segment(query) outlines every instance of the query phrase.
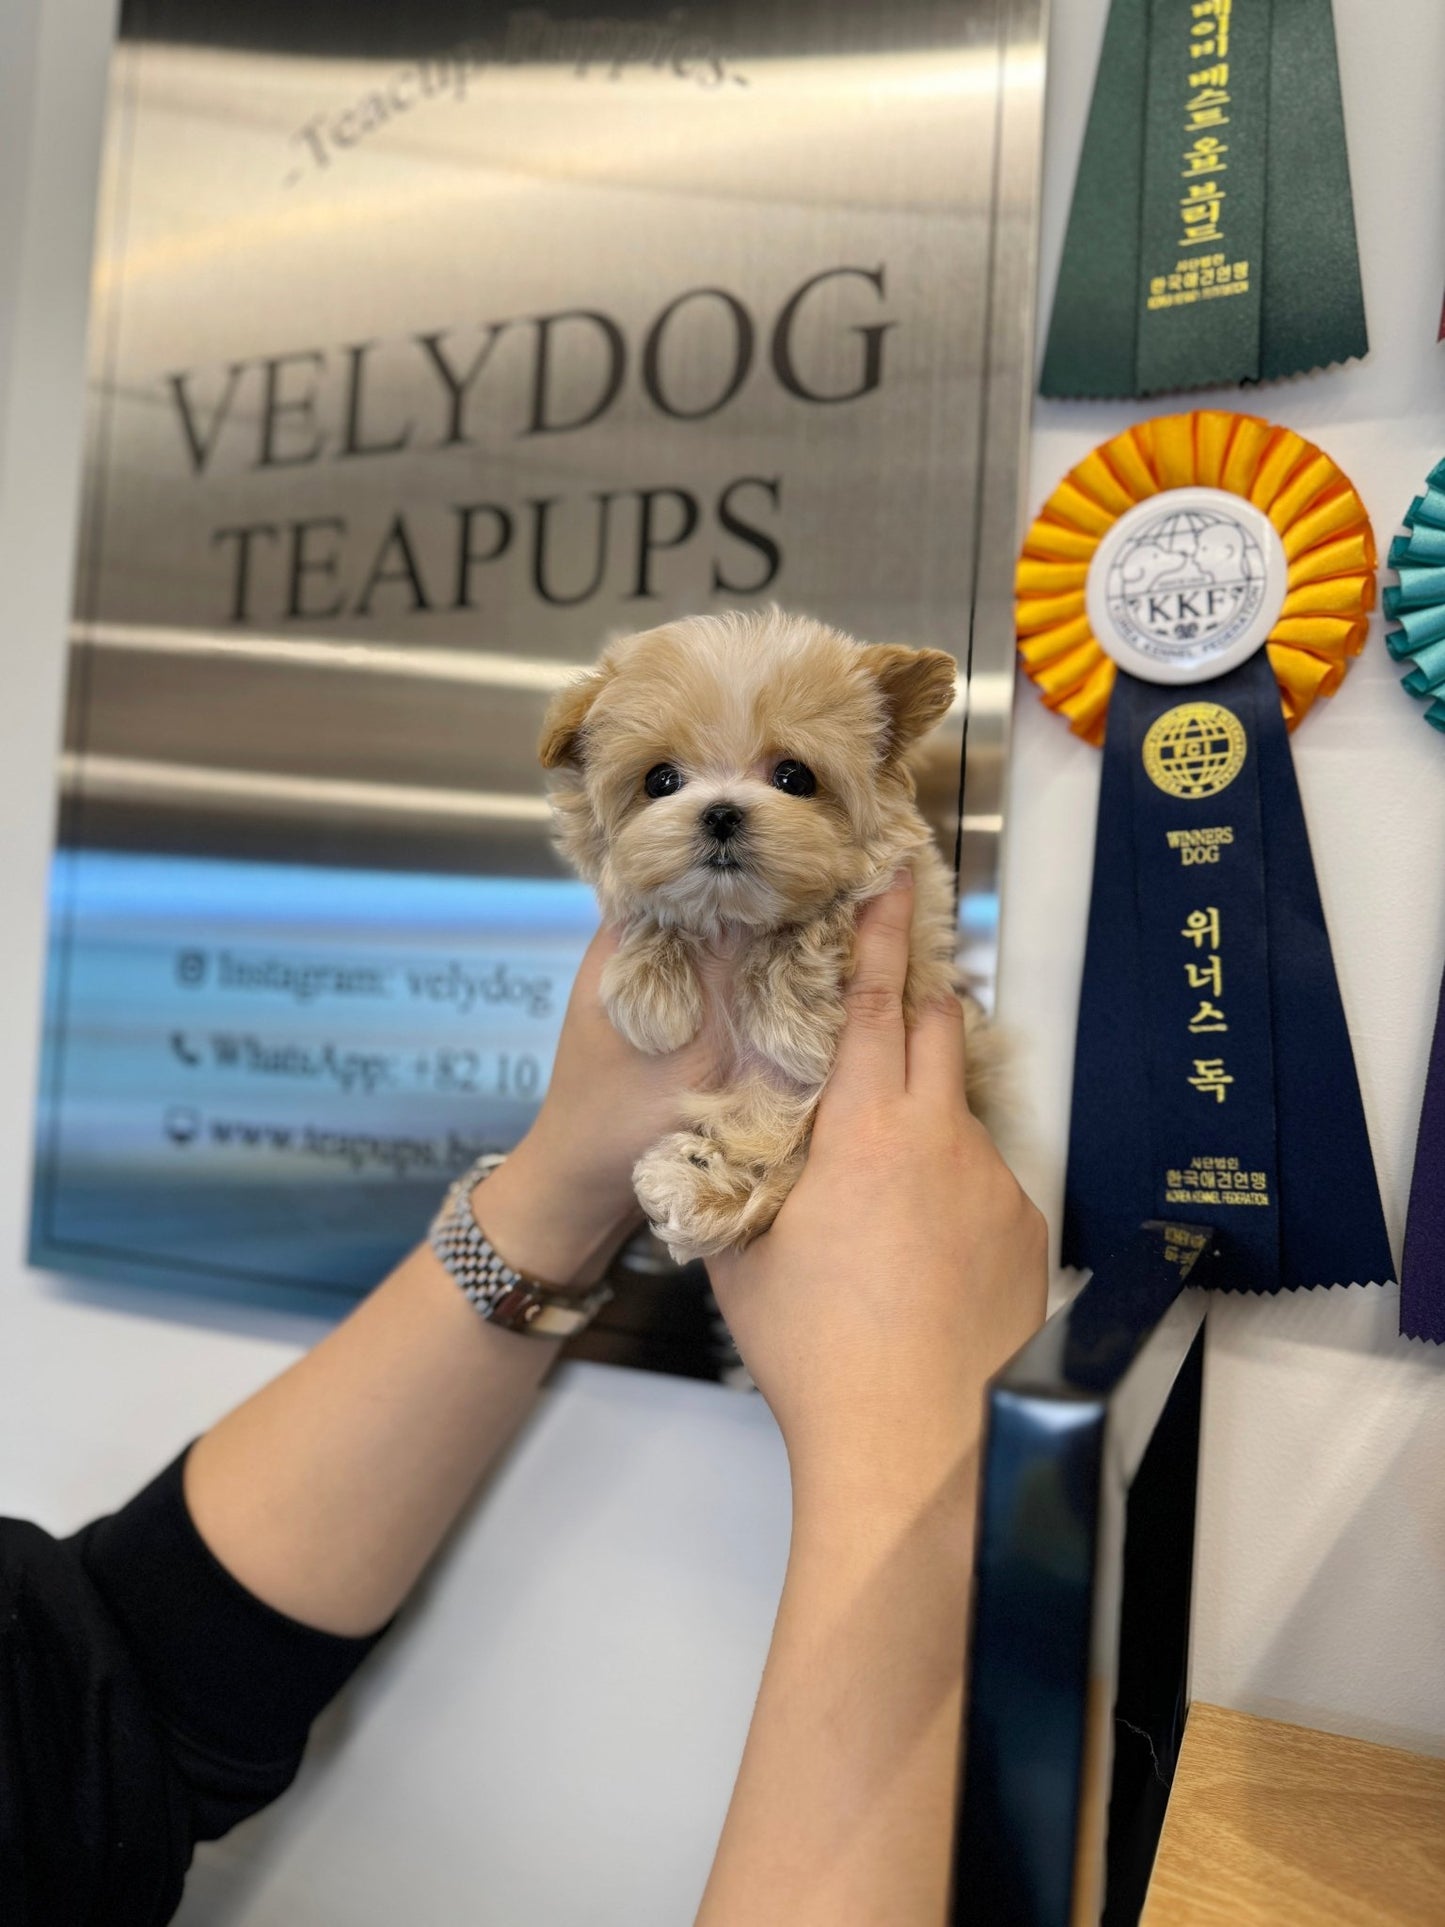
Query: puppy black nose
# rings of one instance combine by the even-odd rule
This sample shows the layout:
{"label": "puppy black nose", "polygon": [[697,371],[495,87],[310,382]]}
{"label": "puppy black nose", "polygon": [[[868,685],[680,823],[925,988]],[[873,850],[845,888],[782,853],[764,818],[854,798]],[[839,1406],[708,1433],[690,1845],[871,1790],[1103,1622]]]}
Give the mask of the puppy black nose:
{"label": "puppy black nose", "polygon": [[719,844],[724,844],[737,834],[744,822],[744,810],[730,804],[721,803],[710,806],[702,812],[700,821],[707,832]]}

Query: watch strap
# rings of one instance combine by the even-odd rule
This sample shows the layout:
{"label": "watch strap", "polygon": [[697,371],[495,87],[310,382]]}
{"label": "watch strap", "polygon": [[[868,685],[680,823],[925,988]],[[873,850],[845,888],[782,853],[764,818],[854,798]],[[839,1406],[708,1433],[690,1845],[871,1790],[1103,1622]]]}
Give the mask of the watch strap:
{"label": "watch strap", "polygon": [[430,1228],[429,1241],[433,1252],[481,1317],[504,1329],[536,1337],[568,1338],[585,1329],[614,1293],[603,1283],[585,1292],[562,1290],[526,1276],[502,1258],[477,1221],[472,1202],[474,1190],[505,1160],[501,1154],[486,1154],[454,1181]]}

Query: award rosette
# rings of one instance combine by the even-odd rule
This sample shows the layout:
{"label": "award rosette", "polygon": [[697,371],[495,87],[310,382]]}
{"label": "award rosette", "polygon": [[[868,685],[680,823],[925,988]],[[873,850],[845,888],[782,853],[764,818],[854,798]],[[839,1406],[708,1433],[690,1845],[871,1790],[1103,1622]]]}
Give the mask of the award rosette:
{"label": "award rosette", "polygon": [[1058,485],[1027,534],[1017,572],[1018,653],[1046,703],[1104,755],[1074,1076],[1063,1246],[1065,1263],[1093,1267],[1153,1219],[1215,1228],[1222,1287],[1258,1291],[1388,1279],[1393,1273],[1360,1094],[1287,736],[1320,697],[1334,694],[1364,642],[1376,584],[1372,529],[1358,495],[1328,456],[1290,430],[1247,415],[1204,411],[1151,419],[1099,446]]}
{"label": "award rosette", "polygon": [[[1412,665],[1401,686],[1423,706],[1423,719],[1445,732],[1445,461],[1431,470],[1422,493],[1414,497],[1404,517],[1406,533],[1393,541],[1388,558],[1398,581],[1384,590],[1384,613],[1396,626],[1386,631],[1385,642],[1394,660]],[[1445,1344],[1445,1104],[1445,987],[1442,983],[1417,1140],[1402,1263],[1400,1329],[1407,1336]]]}
{"label": "award rosette", "polygon": [[1387,560],[1397,577],[1397,583],[1384,589],[1383,604],[1385,616],[1397,626],[1386,632],[1385,642],[1393,659],[1412,664],[1401,687],[1425,704],[1424,719],[1445,732],[1445,464],[1442,460],[1428,475],[1423,492],[1414,497],[1404,517],[1406,533],[1393,540]]}

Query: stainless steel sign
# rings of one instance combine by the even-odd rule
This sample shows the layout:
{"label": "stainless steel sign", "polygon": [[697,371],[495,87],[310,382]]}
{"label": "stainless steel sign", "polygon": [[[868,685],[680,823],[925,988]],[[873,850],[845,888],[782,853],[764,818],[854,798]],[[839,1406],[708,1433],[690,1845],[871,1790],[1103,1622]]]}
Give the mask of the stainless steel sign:
{"label": "stainless steel sign", "polygon": [[[962,949],[985,994],[991,989],[1011,657],[1008,606],[1027,380],[1041,68],[1039,0],[872,6],[708,5],[601,17],[430,0],[417,6],[127,0],[116,58],[96,261],[90,442],[75,621],[33,1240],[38,1262],[195,1279],[361,1289],[416,1235],[441,1182],[472,1150],[514,1138],[544,1088],[561,1009],[592,910],[552,857],[533,746],[545,697],[611,633],[695,609],[777,599],[870,637],[947,646],[960,657],[960,700],[925,775],[926,802],[960,873]],[[701,1325],[657,1360],[684,1367]]]}
{"label": "stainless steel sign", "polygon": [[[230,363],[205,386],[196,370],[170,374],[165,381],[191,471],[199,477],[477,449],[487,439],[577,435],[607,421],[635,368],[634,414],[680,424],[716,420],[759,368],[763,401],[833,407],[859,402],[882,387],[887,319],[843,318],[887,314],[886,267],[826,267],[788,293],[760,344],[758,322],[740,297],[723,287],[687,287],[667,299],[635,342],[618,319],[598,308],[578,308],[334,347],[305,348]],[[604,597],[643,602],[659,597],[667,557],[681,549],[707,572],[693,590],[748,599],[772,587],[783,568],[781,474],[739,473],[702,492],[675,481],[520,497],[502,481],[501,499],[395,509],[379,527],[355,531],[346,514],[257,519],[214,528],[209,545],[223,552],[216,619],[237,623],[372,622],[485,608],[493,574],[509,577],[508,595],[532,594],[547,608],[578,608]],[[805,364],[837,362],[837,335],[855,337],[855,364],[842,385],[816,386]]]}

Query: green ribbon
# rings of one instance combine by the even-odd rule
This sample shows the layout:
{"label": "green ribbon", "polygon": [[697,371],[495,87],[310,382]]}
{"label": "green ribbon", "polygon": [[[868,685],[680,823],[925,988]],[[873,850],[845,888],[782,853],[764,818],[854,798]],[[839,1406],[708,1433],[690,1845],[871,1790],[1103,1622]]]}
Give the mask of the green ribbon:
{"label": "green ribbon", "polygon": [[1112,0],[1065,240],[1041,383],[1045,396],[1119,397],[1277,378],[1364,354],[1368,347],[1330,0]]}

